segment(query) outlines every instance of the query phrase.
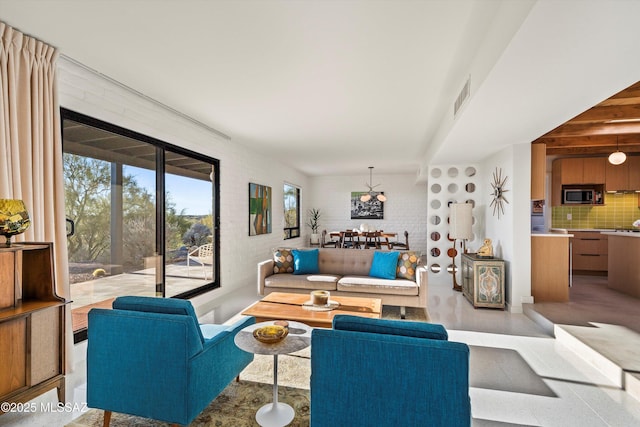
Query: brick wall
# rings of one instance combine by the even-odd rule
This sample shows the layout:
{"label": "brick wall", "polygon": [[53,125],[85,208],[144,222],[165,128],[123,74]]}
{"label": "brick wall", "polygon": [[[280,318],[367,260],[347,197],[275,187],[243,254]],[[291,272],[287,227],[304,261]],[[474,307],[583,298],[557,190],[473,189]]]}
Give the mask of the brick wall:
{"label": "brick wall", "polygon": [[[384,192],[387,200],[384,204],[384,219],[379,220],[363,219],[350,219],[350,200],[351,192],[368,191],[365,183],[369,183],[369,172],[367,166],[363,164],[362,173],[346,176],[327,176],[311,178],[311,185],[310,200],[306,200],[311,207],[319,208],[323,214],[320,223],[320,230],[336,231],[357,228],[363,223],[388,232],[397,232],[400,239],[404,240],[404,230],[409,231],[410,248],[425,255],[427,247],[427,189],[425,183],[416,183],[416,174],[385,174],[373,173],[373,185],[381,184],[374,190]],[[309,231],[307,226],[305,231]]]}

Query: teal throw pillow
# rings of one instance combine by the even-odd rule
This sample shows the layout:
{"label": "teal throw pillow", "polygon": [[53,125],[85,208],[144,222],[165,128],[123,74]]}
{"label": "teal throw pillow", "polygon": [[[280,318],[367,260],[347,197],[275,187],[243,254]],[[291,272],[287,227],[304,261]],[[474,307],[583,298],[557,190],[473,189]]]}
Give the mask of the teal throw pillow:
{"label": "teal throw pillow", "polygon": [[[294,261],[294,269],[293,274],[315,274],[319,272],[318,257],[319,252],[318,249],[308,250],[296,250],[292,250]],[[397,257],[396,260],[397,263]]]}
{"label": "teal throw pillow", "polygon": [[368,276],[392,280],[396,278],[396,270],[398,262],[399,252],[395,251],[386,252],[376,251],[373,256],[372,264]]}

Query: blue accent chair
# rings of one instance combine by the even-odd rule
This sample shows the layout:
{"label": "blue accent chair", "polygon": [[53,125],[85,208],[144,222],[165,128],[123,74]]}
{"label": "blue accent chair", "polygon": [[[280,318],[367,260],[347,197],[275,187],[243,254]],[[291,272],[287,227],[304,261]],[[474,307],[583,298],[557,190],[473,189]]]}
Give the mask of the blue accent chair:
{"label": "blue accent chair", "polygon": [[448,334],[443,326],[429,323],[365,318],[345,315],[336,315],[333,322],[333,329],[316,329],[312,330],[311,360],[311,427],[337,426],[352,427],[373,425],[383,427],[411,426],[452,427],[472,425],[469,392],[469,349],[466,344],[448,341]]}
{"label": "blue accent chair", "polygon": [[88,406],[105,410],[105,425],[108,426],[112,412],[125,413],[180,425],[188,425],[253,360],[253,354],[240,350],[234,343],[235,334],[241,329],[256,322],[253,317],[247,317],[230,326],[222,325],[199,325],[193,306],[189,301],[164,298],[127,296],[117,298],[113,303],[113,309],[90,309],[88,316],[87,382],[87,400]]}

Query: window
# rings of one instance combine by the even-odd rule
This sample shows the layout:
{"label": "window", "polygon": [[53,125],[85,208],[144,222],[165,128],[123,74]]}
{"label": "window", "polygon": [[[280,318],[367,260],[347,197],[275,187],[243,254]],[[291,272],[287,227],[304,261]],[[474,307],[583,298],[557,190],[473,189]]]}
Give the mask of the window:
{"label": "window", "polygon": [[300,235],[300,189],[293,185],[285,183],[284,186],[284,216],[285,220],[284,237],[285,240],[301,236]]}
{"label": "window", "polygon": [[68,225],[68,247],[72,318],[72,325],[77,342],[86,336],[86,313],[91,306],[110,307],[111,300],[120,295],[139,295],[186,298],[219,287],[219,238],[218,161],[134,132],[61,108],[62,122],[66,217]]}

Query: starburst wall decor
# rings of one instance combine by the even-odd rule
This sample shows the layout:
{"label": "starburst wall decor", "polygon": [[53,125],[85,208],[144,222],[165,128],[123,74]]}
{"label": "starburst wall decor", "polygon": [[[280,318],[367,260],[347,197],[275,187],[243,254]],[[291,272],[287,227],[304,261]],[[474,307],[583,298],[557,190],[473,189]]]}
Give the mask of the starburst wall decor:
{"label": "starburst wall decor", "polygon": [[507,180],[507,176],[502,177],[502,169],[497,168],[493,174],[493,180],[491,184],[493,190],[491,194],[489,194],[493,197],[489,207],[493,207],[493,215],[499,218],[501,213],[504,215],[504,204],[509,203],[504,194],[509,191],[504,188]]}

